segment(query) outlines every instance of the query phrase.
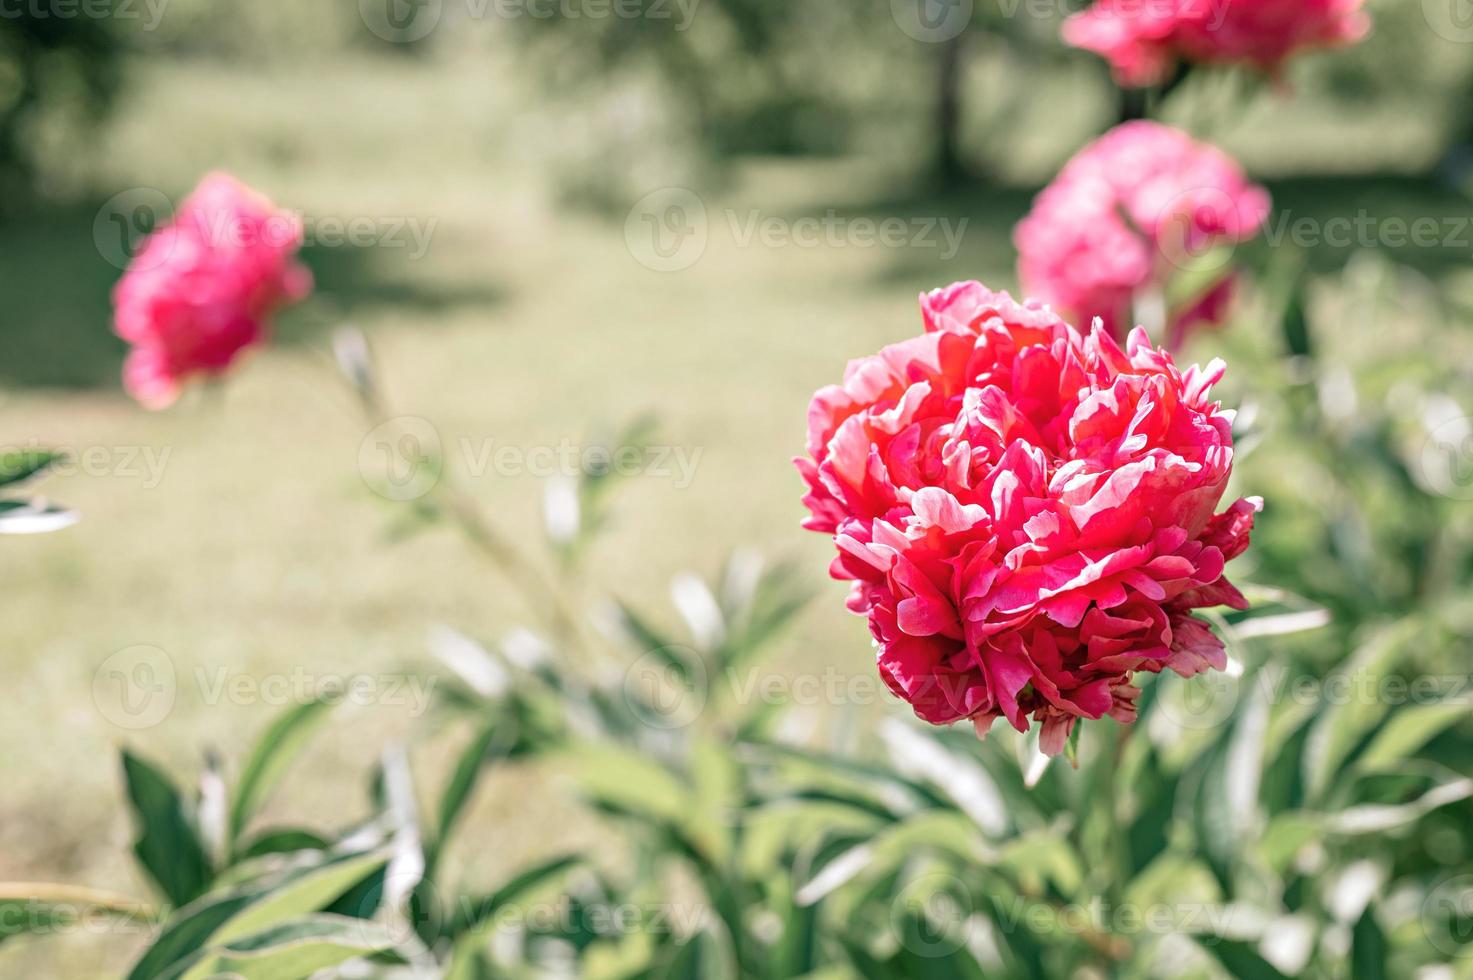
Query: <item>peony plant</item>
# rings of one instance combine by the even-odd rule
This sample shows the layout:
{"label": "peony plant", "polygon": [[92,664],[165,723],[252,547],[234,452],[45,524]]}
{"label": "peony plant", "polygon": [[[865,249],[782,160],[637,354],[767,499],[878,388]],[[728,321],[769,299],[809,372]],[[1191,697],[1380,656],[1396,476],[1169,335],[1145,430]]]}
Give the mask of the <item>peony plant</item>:
{"label": "peony plant", "polygon": [[1243,610],[1247,602],[1224,576],[1225,563],[1245,550],[1260,500],[1247,497],[1216,513],[1233,466],[1232,419],[1209,395],[1226,368],[1221,361],[1183,371],[1138,328],[1122,350],[1098,323],[1084,335],[1047,308],[967,281],[921,297],[926,333],[850,363],[843,384],[820,389],[809,408],[808,457],[796,461],[808,487],[806,528],[833,536],[838,552],[830,574],[852,583],[849,610],[867,617],[885,684],[927,722],[942,725],[968,720],[984,735],[999,717],[1021,732],[1038,723],[1044,753],[1058,755],[1080,719],[1135,719],[1135,673],[1173,670],[1184,677],[1227,666],[1222,642],[1193,611],[1223,605]]}
{"label": "peony plant", "polygon": [[1166,82],[1179,63],[1246,65],[1273,75],[1291,55],[1307,48],[1348,45],[1365,37],[1371,24],[1363,9],[1363,0],[1118,0],[1100,0],[1087,9],[1070,17],[1063,26],[1063,38],[1068,44],[1096,52],[1109,62],[1115,78],[1121,86],[1140,87]]}
{"label": "peony plant", "polygon": [[306,297],[312,290],[312,274],[295,259],[304,237],[302,220],[226,173],[208,174],[168,222],[146,238],[114,292],[115,332],[132,346],[122,373],[125,387],[143,406],[156,410],[172,404],[190,379],[220,377],[248,351],[268,341],[273,313]]}
{"label": "peony plant", "polygon": [[1262,187],[1249,181],[1241,167],[1221,150],[1196,141],[1179,130],[1153,122],[1137,121],[1121,125],[1080,151],[1041,194],[1015,231],[1019,276],[1026,293],[1050,303],[1076,323],[1087,324],[1098,318],[1117,339],[1146,312],[1166,322],[1168,347],[1177,349],[1195,327],[1221,325],[1231,304],[1238,276],[1220,252],[1257,236],[1267,220],[1271,199]]}

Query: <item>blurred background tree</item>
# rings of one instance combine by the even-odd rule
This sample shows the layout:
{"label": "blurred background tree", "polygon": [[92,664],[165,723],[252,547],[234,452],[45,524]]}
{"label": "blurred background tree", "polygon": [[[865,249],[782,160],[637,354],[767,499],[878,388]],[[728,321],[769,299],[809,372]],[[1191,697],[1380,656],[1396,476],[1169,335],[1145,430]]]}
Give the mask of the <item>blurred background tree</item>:
{"label": "blurred background tree", "polygon": [[17,5],[0,16],[0,203],[0,211],[17,211],[30,191],[48,185],[44,162],[46,150],[75,143],[89,126],[96,124],[111,107],[118,80],[120,46],[110,20],[85,17],[59,18],[29,5]]}

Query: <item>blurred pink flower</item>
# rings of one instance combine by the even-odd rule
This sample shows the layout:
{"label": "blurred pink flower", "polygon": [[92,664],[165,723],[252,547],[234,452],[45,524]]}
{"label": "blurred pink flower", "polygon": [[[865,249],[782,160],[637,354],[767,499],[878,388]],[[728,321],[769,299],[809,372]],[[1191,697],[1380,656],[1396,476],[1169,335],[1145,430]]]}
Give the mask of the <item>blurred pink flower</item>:
{"label": "blurred pink flower", "polygon": [[1096,52],[1108,60],[1119,83],[1132,88],[1162,83],[1178,61],[1209,63],[1247,64],[1272,74],[1289,56],[1306,47],[1345,45],[1360,40],[1369,31],[1370,19],[1362,10],[1363,0],[1098,0],[1091,7],[1068,18],[1062,29],[1066,43]]}
{"label": "blurred pink flower", "polygon": [[[1088,324],[1097,316],[1117,339],[1134,321],[1135,304],[1154,291],[1165,303],[1174,281],[1196,283],[1204,265],[1211,278],[1167,312],[1173,349],[1188,325],[1220,322],[1231,301],[1233,277],[1229,268],[1212,269],[1214,246],[1239,243],[1255,236],[1267,219],[1271,203],[1265,189],[1249,182],[1240,166],[1223,152],[1164,125],[1140,120],[1119,126],[1079,152],[1041,194],[1015,233],[1023,290],[1051,304],[1077,323]],[[1192,278],[1177,278],[1190,266],[1197,267]]]}
{"label": "blurred pink flower", "polygon": [[302,220],[225,173],[208,174],[178,210],[171,222],[150,233],[114,291],[115,332],[134,347],[125,362],[123,378],[127,392],[148,408],[168,407],[191,377],[221,375],[245,349],[264,343],[269,337],[271,316],[279,309],[307,296],[313,287],[311,273],[294,258],[303,241]]}
{"label": "blurred pink flower", "polygon": [[1186,677],[1226,663],[1223,645],[1191,610],[1212,606],[1247,607],[1244,598],[1223,576],[1225,563],[1245,550],[1260,500],[1245,498],[1216,514],[1233,461],[1230,419],[1208,395],[1225,368],[1220,361],[1182,371],[1137,328],[1124,351],[1097,324],[1086,337],[1036,302],[1023,305],[969,281],[921,297],[926,333],[849,364],[843,384],[818,391],[808,412],[808,455],[796,462],[808,486],[806,528],[832,535],[838,549],[830,574],[853,583],[848,608],[868,618],[883,679],[924,720],[939,725],[970,718],[982,734],[1001,716],[1021,732],[1037,721],[1046,753],[1058,754],[1079,718],[1135,718],[1133,672],[1170,669]]}

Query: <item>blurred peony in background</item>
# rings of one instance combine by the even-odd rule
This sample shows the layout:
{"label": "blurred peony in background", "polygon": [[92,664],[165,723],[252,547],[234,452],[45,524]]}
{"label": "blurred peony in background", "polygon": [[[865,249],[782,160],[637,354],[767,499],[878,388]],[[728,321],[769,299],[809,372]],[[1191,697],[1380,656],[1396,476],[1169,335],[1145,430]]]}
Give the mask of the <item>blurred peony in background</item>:
{"label": "blurred peony in background", "polygon": [[[41,1],[0,10],[0,368],[6,421],[0,462],[10,698],[0,717],[0,974],[20,976],[845,976],[1464,976],[1473,903],[1467,586],[1472,562],[1473,40],[1458,4],[1213,2],[783,4],[755,0],[283,3]],[[1226,361],[1210,414],[1234,449],[1218,508],[1262,497],[1248,549],[1222,548],[1237,595],[1187,629],[1211,670],[1136,674],[1128,707],[1090,693],[1061,710],[1036,684],[1012,690],[1046,718],[976,736],[980,699],[920,720],[877,666],[874,638],[829,575],[838,524],[802,532],[804,484],[787,460],[805,451],[810,399],[854,358],[981,321],[915,296],[970,279],[1046,304],[1088,336],[1095,315],[1121,344],[1136,325],[1182,369]],[[939,481],[919,447],[886,460],[908,491]],[[1066,648],[1116,652],[1097,608]]]}

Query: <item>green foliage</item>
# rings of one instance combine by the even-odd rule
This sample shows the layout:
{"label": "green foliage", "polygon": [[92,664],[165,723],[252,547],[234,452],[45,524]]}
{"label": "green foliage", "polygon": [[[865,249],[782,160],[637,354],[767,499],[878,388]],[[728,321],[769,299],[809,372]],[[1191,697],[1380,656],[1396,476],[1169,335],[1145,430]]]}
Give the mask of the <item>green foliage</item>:
{"label": "green foliage", "polygon": [[[0,499],[0,535],[44,533],[62,529],[75,523],[79,519],[75,513],[50,503],[43,498],[24,499]],[[39,449],[9,451],[0,455],[0,488],[15,488],[42,475],[49,469],[62,462],[65,458],[62,454]]]}
{"label": "green foliage", "polygon": [[[0,76],[4,81],[4,97],[0,99],[0,198],[8,210],[33,197],[39,169],[46,161],[38,159],[36,134],[43,127],[68,130],[75,136],[94,126],[110,105],[118,77],[121,48],[112,17],[80,16],[74,7],[71,16],[58,16],[45,4],[21,4],[0,18]],[[101,0],[110,12],[120,0]]]}

